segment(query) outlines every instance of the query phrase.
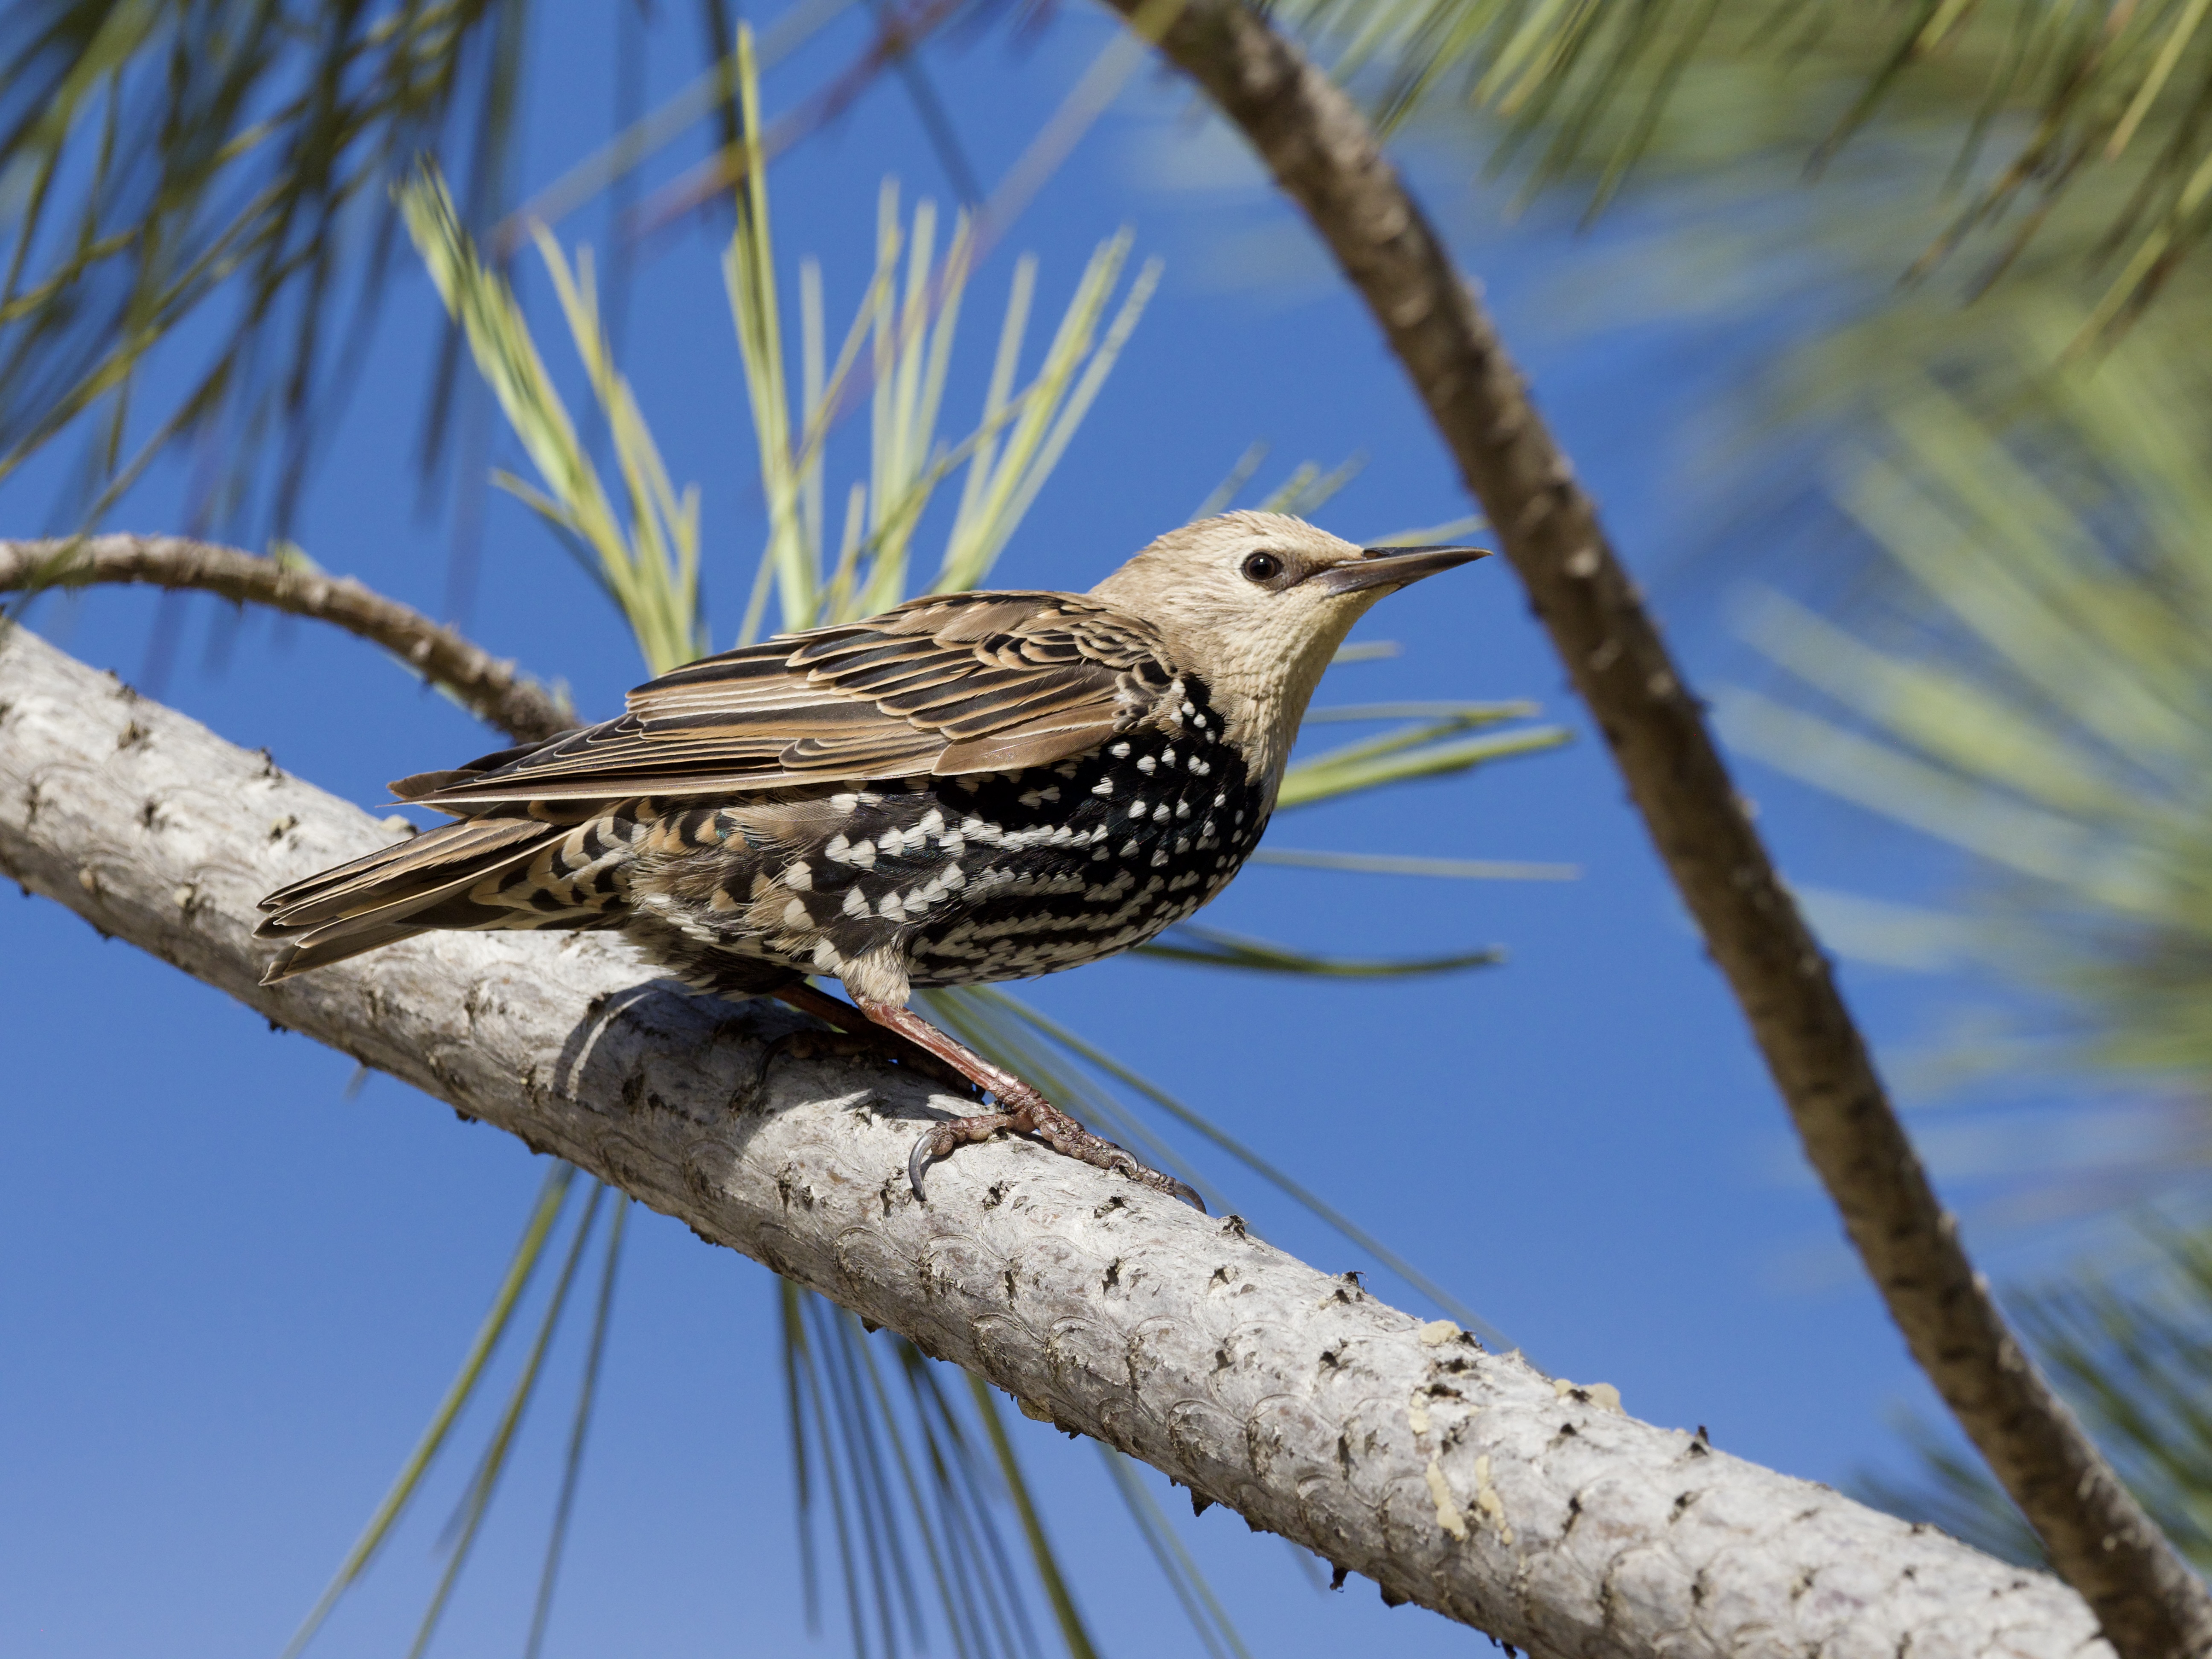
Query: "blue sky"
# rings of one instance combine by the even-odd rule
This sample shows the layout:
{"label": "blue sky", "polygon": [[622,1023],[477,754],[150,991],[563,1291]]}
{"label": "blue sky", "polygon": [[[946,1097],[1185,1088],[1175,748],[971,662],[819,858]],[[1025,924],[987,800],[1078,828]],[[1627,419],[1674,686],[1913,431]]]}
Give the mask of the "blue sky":
{"label": "blue sky", "polygon": [[[1340,669],[1321,701],[1533,696],[1577,734],[1566,750],[1277,821],[1279,844],[1574,863],[1577,882],[1475,884],[1255,868],[1204,920],[1298,945],[1387,954],[1504,944],[1505,966],[1413,985],[1330,987],[1125,960],[1036,984],[1036,1004],[1175,1091],[1373,1229],[1558,1375],[1613,1382],[1638,1416],[1710,1431],[1724,1449],[1832,1483],[1896,1454],[1888,1413],[1928,1398],[1802,1166],[1745,1032],[1503,562],[1490,561],[1383,605],[1360,634],[1403,644],[1399,659]],[[544,1167],[521,1146],[380,1077],[349,1093],[350,1067],[42,902],[0,904],[12,1192],[0,1219],[7,1360],[0,1365],[0,1648],[28,1656],[273,1654],[319,1588],[422,1425],[483,1310]],[[1083,588],[1199,501],[1255,439],[1273,446],[1262,478],[1363,453],[1366,468],[1320,519],[1358,538],[1468,511],[1449,465],[1371,325],[1230,141],[1195,123],[1182,89],[1146,71],[1054,178],[976,279],[945,426],[972,421],[1014,252],[1042,256],[1041,313],[1056,316],[1090,247],[1126,222],[1166,279],[1088,422],[998,570],[1003,585]],[[763,1270],[640,1212],[550,1654],[802,1650],[770,1279]],[[1775,336],[1740,319],[1643,319],[1597,332],[1565,329],[1557,296],[1606,246],[1540,212],[1509,226],[1466,155],[1425,152],[1411,161],[1632,564],[1650,574],[1701,550],[1697,440]],[[374,805],[385,781],[492,747],[480,728],[353,640],[258,616],[229,637],[212,602],[191,601],[163,697],[340,795]],[[732,635],[762,525],[715,232],[680,228],[644,249],[623,348],[674,475],[702,487],[714,639]],[[410,270],[306,496],[296,537],[317,561],[434,612],[446,607],[447,527],[420,516],[412,471],[435,295]],[[489,499],[470,629],[601,714],[641,675],[626,631],[526,511]],[[835,319],[859,298],[883,173],[945,200],[949,191],[905,99],[888,80],[775,170],[779,255],[823,258]],[[1458,1653],[1481,1639],[1419,1610],[1312,1591],[1285,1548],[1220,1510],[1182,1527],[1257,1651]],[[1109,1652],[1196,1650],[1085,1449],[1036,1431],[1019,1443],[1054,1489],[1049,1521]],[[1072,11],[1020,45],[989,30],[928,54],[962,139],[987,181],[1002,173],[1108,36],[1100,17]],[[576,1357],[576,1328],[443,1638],[445,1652],[520,1649]],[[524,182],[540,185],[610,131],[610,13],[549,5],[533,40]],[[1940,868],[1903,838],[1753,774],[1767,825],[1792,872],[1923,887]],[[434,1573],[434,1537],[469,1452],[313,1651],[380,1655],[404,1643]],[[33,625],[90,662],[143,675],[156,601],[118,592],[41,606]],[[1370,1264],[1268,1189],[1217,1161],[1206,1165],[1262,1235],[1332,1270]],[[1662,585],[1670,628],[1700,675],[1728,662],[1708,584]],[[1854,971],[1846,981],[1879,1039],[1919,1031],[1924,983]],[[861,38],[848,20],[769,78],[772,112],[836,71]],[[184,469],[162,467],[109,518],[112,528],[179,528]],[[64,465],[52,456],[0,488],[10,532],[40,530]],[[648,82],[663,96],[696,62],[686,17],[656,34]],[[861,422],[841,437],[832,481],[863,465]],[[606,220],[592,210],[560,229],[605,247]]]}

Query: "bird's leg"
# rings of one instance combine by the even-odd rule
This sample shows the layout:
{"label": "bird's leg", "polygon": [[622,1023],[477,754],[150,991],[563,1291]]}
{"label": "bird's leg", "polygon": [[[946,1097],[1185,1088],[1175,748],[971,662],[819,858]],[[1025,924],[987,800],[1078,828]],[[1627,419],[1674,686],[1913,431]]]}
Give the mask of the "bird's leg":
{"label": "bird's leg", "polygon": [[801,980],[772,992],[778,1000],[834,1027],[830,1033],[801,1032],[778,1040],[763,1058],[763,1071],[776,1054],[797,1046],[794,1038],[805,1041],[807,1058],[833,1054],[891,1059],[951,1091],[964,1091],[978,1086],[959,1069],[925,1047],[872,1019],[857,1007]]}
{"label": "bird's leg", "polygon": [[917,1200],[923,1196],[923,1173],[931,1163],[950,1155],[961,1144],[983,1140],[1002,1128],[1032,1136],[1060,1153],[1104,1169],[1111,1169],[1205,1211],[1205,1205],[1194,1190],[1179,1180],[1142,1165],[1125,1150],[1090,1133],[1019,1077],[990,1062],[902,1005],[863,1000],[858,1007],[869,1018],[942,1060],[990,1094],[1001,1109],[938,1123],[919,1139],[909,1158],[908,1176]]}

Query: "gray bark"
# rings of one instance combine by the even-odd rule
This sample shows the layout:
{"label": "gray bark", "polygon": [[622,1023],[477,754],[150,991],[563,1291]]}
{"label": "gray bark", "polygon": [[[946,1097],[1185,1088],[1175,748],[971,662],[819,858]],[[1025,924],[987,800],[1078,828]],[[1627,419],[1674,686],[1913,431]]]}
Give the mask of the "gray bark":
{"label": "gray bark", "polygon": [[1669,872],[1733,991],[1846,1231],[1917,1360],[2039,1534],[2060,1572],[2088,1597],[2126,1659],[2212,1655],[2212,1594],[2142,1508],[2012,1333],[1920,1163],[1826,960],[1737,793],[1692,690],[1476,295],[1461,276],[1356,104],[1243,0],[1107,0],[1202,88],[1304,212],[1382,331],[1516,571],[1569,675],[1599,725]]}
{"label": "gray bark", "polygon": [[693,999],[651,981],[628,948],[604,936],[436,934],[269,988],[257,982],[266,949],[250,938],[261,893],[390,838],[391,829],[15,629],[0,636],[0,871],[278,1021],[519,1136],[1008,1390],[1031,1414],[1094,1436],[1403,1598],[1545,1656],[2109,1656],[2085,1604],[2058,1583],[1620,1413],[1601,1391],[1572,1390],[1440,1322],[1425,1324],[1248,1236],[1243,1227],[1018,1141],[967,1148],[935,1171],[927,1207],[906,1191],[902,1161],[921,1121],[957,1103],[891,1067],[766,1056],[788,1015]]}

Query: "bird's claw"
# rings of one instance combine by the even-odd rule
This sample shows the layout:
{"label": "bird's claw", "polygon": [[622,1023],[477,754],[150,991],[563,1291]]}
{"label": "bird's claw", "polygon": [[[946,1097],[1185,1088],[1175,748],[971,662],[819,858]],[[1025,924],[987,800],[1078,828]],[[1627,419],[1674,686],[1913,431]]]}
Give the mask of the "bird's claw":
{"label": "bird's claw", "polygon": [[1175,1198],[1195,1208],[1202,1214],[1209,1212],[1203,1199],[1193,1187],[1173,1176],[1145,1165],[1122,1149],[1116,1147],[1111,1149],[1115,1155],[1110,1164],[1103,1164],[1131,1179]]}
{"label": "bird's claw", "polygon": [[926,1203],[923,1176],[929,1165],[949,1154],[957,1141],[941,1124],[927,1131],[915,1141],[908,1160],[907,1171],[914,1196],[917,1203]]}
{"label": "bird's claw", "polygon": [[1206,1202],[1193,1188],[1180,1180],[1143,1165],[1127,1152],[1087,1133],[1058,1113],[1058,1124],[1073,1127],[1081,1144],[1061,1144],[1073,1136],[1040,1133],[1044,1126],[1019,1122],[1021,1113],[1001,1113],[958,1119],[931,1127],[918,1138],[909,1153],[906,1169],[915,1201],[927,1203],[923,1176],[931,1164],[950,1155],[962,1142],[981,1140],[1005,1127],[1033,1135],[1055,1152],[1115,1172],[1173,1197],[1207,1214]]}

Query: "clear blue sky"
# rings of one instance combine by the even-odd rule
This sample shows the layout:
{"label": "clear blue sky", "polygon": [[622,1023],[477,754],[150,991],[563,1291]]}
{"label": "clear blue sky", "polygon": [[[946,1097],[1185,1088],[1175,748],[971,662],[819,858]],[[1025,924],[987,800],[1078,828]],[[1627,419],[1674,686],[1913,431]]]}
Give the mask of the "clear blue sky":
{"label": "clear blue sky", "polygon": [[[1576,884],[1478,884],[1255,869],[1206,920],[1297,945],[1380,952],[1506,945],[1508,966],[1418,985],[1329,987],[1124,961],[1036,985],[1036,1003],[1176,1090],[1376,1231],[1559,1375],[1613,1382],[1638,1416],[1710,1431],[1728,1450],[1829,1482],[1895,1453],[1887,1414],[1926,1396],[1796,1155],[1779,1104],[1511,577],[1492,561],[1383,606],[1362,631],[1405,644],[1400,659],[1340,670],[1322,699],[1536,696],[1578,734],[1567,751],[1278,822],[1283,844],[1576,863]],[[351,1067],[42,902],[0,905],[11,1194],[0,1215],[0,1649],[17,1656],[273,1654],[323,1583],[420,1429],[474,1328],[544,1167],[523,1147],[380,1077],[349,1096]],[[1255,438],[1274,447],[1265,477],[1363,451],[1367,469],[1320,517],[1349,536],[1450,520],[1468,505],[1374,329],[1231,145],[1197,130],[1182,91],[1146,73],[1079,149],[976,279],[947,428],[970,421],[1014,252],[1043,256],[1041,309],[1055,315],[1090,246],[1126,222],[1168,275],[1103,398],[999,571],[1005,584],[1082,588],[1198,501]],[[641,1211],[550,1654],[801,1651],[789,1480],[767,1273]],[[1428,155],[1416,167],[1632,563],[1697,550],[1690,434],[1763,343],[1726,319],[1563,336],[1553,298],[1598,246],[1469,191],[1470,158]],[[377,803],[384,781],[491,747],[481,729],[360,644],[307,624],[251,617],[232,639],[212,601],[191,601],[164,697],[346,798]],[[762,526],[715,236],[684,228],[645,250],[623,350],[676,477],[702,485],[714,639],[732,635]],[[445,605],[447,528],[418,517],[411,469],[435,296],[410,271],[306,499],[298,538],[319,562],[435,612]],[[626,632],[526,511],[491,499],[471,630],[601,714],[641,676]],[[893,81],[775,170],[779,253],[822,255],[836,317],[857,300],[883,173],[945,199],[947,185]],[[1466,1652],[1481,1638],[1414,1608],[1384,1611],[1370,1585],[1314,1593],[1280,1545],[1221,1511],[1182,1525],[1258,1652]],[[1196,1650],[1086,1450],[1021,1424],[1023,1455],[1055,1485],[1049,1521],[1109,1652]],[[987,180],[1001,174],[1108,34],[1100,17],[1074,9],[1018,47],[998,27],[928,54],[963,142]],[[575,1360],[574,1329],[440,1650],[519,1650]],[[542,7],[532,46],[525,182],[541,185],[610,131],[612,8]],[[403,1644],[434,1572],[434,1538],[469,1450],[314,1651],[386,1655]],[[1832,877],[1916,854],[1850,817],[1753,776],[1787,866]],[[94,664],[143,674],[155,601],[102,593],[40,608],[34,625]],[[1208,1165],[1262,1234],[1328,1268],[1369,1264],[1232,1166]],[[857,48],[850,20],[769,79],[770,109],[787,107]],[[184,471],[162,468],[109,519],[112,528],[179,528]],[[0,487],[9,532],[43,529],[58,456]],[[1853,976],[1878,1036],[1913,1031],[1918,986]],[[653,49],[650,85],[664,95],[696,62],[688,15],[670,15]],[[1686,590],[1669,622],[1700,668],[1719,660],[1702,592]],[[561,228],[605,246],[596,210]],[[860,430],[846,434],[835,477],[860,465]]]}

